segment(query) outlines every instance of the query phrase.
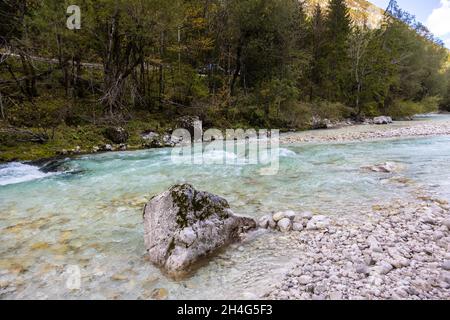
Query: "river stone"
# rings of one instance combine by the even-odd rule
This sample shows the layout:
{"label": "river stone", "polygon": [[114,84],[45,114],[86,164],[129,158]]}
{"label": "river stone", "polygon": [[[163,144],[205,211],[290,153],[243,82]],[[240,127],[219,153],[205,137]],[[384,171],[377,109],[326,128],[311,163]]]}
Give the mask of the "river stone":
{"label": "river stone", "polygon": [[292,230],[295,231],[297,231],[298,232],[303,230],[304,228],[303,224],[302,223],[294,222],[292,226]]}
{"label": "river stone", "polygon": [[378,266],[374,268],[376,272],[377,273],[381,275],[385,275],[392,271],[394,268],[391,264],[385,261],[382,261],[379,266]]}
{"label": "river stone", "polygon": [[399,165],[395,163],[391,162],[384,162],[386,163],[379,164],[372,166],[367,166],[362,168],[362,169],[374,172],[381,173],[391,173],[401,171],[402,167]]}
{"label": "river stone", "polygon": [[260,228],[267,229],[269,228],[270,220],[273,219],[269,216],[264,216],[258,220],[258,225]]}
{"label": "river stone", "polygon": [[277,222],[279,223],[277,224],[281,232],[289,232],[291,230],[291,226],[292,224],[290,219],[288,218],[284,218]]}
{"label": "river stone", "polygon": [[221,197],[205,192],[198,191],[188,184],[174,186],[169,190],[151,199],[144,209],[144,236],[145,244],[151,262],[162,269],[171,277],[178,278],[188,275],[201,260],[210,256],[231,243],[239,241],[242,234],[256,227],[256,222],[250,218],[237,216],[231,210],[227,201]]}
{"label": "river stone", "polygon": [[271,229],[275,229],[277,226],[277,222],[274,221],[272,217],[273,216],[270,216],[269,223],[269,228]]}
{"label": "river stone", "polygon": [[381,116],[373,119],[373,123],[377,125],[389,124],[393,123],[393,121],[391,117],[385,116]]}
{"label": "river stone", "polygon": [[446,220],[442,221],[442,225],[446,226],[449,231],[450,229],[450,218],[447,218],[449,219],[444,219]]}
{"label": "river stone", "polygon": [[279,212],[275,213],[272,217],[272,219],[276,222],[278,222],[286,217],[286,216],[285,212]]}
{"label": "river stone", "polygon": [[450,260],[445,260],[442,266],[443,269],[447,271],[450,271]]}
{"label": "river stone", "polygon": [[313,213],[309,211],[304,211],[306,212],[303,212],[299,215],[303,218],[309,220],[311,220],[313,216]]}
{"label": "river stone", "polygon": [[327,228],[330,224],[330,220],[329,217],[321,215],[319,215],[311,218],[311,219],[307,224],[307,230],[318,230]]}

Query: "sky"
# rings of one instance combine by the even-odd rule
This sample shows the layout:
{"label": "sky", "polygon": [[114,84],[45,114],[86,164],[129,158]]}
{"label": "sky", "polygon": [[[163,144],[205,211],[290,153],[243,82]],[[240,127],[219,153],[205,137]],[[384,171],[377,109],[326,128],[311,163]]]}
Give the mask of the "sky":
{"label": "sky", "polygon": [[[450,49],[450,0],[397,0],[397,2],[401,8],[416,16],[417,20],[421,22],[427,26],[433,34],[444,41],[446,45],[446,47]],[[388,6],[389,0],[368,0],[381,8],[385,8]]]}

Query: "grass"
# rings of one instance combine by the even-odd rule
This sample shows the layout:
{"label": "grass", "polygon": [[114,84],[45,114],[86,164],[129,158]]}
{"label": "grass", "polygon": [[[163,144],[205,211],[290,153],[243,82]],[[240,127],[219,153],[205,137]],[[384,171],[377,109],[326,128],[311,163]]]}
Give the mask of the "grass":
{"label": "grass", "polygon": [[[58,156],[64,150],[70,151],[80,146],[81,153],[91,153],[94,147],[100,146],[113,143],[103,136],[103,132],[107,126],[84,125],[74,127],[62,125],[55,129],[54,137],[46,143],[42,144],[27,142],[7,141],[9,142],[0,144],[0,162],[19,161],[30,161],[51,158]],[[153,130],[161,133],[168,129],[168,125],[162,124],[156,120],[145,121],[141,120],[130,121],[130,122],[124,126],[129,133],[129,137],[128,146],[130,150],[133,150],[142,148],[142,142],[141,133],[149,130]],[[43,131],[36,128],[26,128],[28,130],[36,132]],[[0,128],[5,125],[0,122]]]}

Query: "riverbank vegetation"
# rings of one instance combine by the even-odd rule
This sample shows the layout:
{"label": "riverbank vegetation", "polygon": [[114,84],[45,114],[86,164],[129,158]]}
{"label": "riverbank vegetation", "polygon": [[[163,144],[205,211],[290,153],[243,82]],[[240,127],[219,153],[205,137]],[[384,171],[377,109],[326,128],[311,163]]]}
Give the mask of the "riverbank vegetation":
{"label": "riverbank vegetation", "polygon": [[80,0],[82,26],[80,30],[68,30],[66,25],[68,1],[3,0],[0,6],[0,119],[0,161],[31,159],[53,156],[60,150],[81,146],[84,150],[108,141],[102,133],[107,126],[122,126],[130,132],[131,145],[140,146],[140,133],[147,131],[171,131],[178,116],[193,115],[200,117],[206,127],[244,127],[295,129],[307,129],[313,125],[313,119],[360,119],[388,114],[397,119],[442,108],[450,110],[450,72],[445,68],[449,52],[426,28],[392,1],[379,28],[369,28],[361,18],[354,22],[344,0],[331,0],[326,10],[319,6],[311,8],[296,0],[176,0],[172,1],[154,0]]}

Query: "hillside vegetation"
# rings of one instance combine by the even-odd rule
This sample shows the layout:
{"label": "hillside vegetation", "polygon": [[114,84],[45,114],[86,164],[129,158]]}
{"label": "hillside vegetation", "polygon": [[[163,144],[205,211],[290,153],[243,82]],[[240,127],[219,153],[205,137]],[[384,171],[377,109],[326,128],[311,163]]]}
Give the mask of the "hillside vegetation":
{"label": "hillside vegetation", "polygon": [[80,30],[69,30],[66,26],[68,1],[3,0],[0,4],[0,161],[33,159],[53,156],[63,149],[71,149],[77,146],[84,150],[110,142],[104,135],[104,129],[110,126],[122,126],[129,132],[129,146],[142,147],[141,133],[147,131],[166,132],[175,126],[174,119],[186,115],[199,116],[206,127],[228,128],[241,127],[296,129],[308,129],[314,125],[313,119],[337,120],[347,118],[358,120],[379,115],[388,115],[402,119],[416,113],[437,110],[438,106],[450,110],[450,72],[443,67],[448,60],[448,51],[426,28],[392,2],[387,14],[364,1],[330,0],[328,6],[304,4],[296,0],[95,0],[80,0],[82,24]]}

